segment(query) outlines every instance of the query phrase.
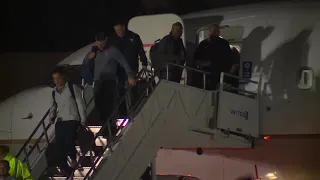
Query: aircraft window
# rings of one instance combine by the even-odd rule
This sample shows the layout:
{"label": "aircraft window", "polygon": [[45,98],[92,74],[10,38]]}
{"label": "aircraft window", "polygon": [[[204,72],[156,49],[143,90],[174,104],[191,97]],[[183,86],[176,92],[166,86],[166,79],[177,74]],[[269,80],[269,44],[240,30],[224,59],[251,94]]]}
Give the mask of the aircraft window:
{"label": "aircraft window", "polygon": [[303,90],[307,90],[311,88],[312,88],[314,80],[314,73],[312,69],[313,68],[306,67],[302,67],[298,72],[297,80],[297,84],[298,88]]}

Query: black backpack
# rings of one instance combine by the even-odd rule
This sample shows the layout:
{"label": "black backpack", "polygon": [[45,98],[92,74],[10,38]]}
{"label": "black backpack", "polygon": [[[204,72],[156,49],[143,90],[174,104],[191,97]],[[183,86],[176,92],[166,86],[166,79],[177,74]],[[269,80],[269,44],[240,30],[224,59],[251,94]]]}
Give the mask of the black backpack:
{"label": "black backpack", "polygon": [[162,40],[160,39],[156,40],[156,42],[155,40],[154,45],[152,45],[149,52],[150,56],[150,57],[152,68],[156,69],[160,68],[159,65],[160,67],[162,63],[160,61],[157,57],[157,53],[160,41]]}

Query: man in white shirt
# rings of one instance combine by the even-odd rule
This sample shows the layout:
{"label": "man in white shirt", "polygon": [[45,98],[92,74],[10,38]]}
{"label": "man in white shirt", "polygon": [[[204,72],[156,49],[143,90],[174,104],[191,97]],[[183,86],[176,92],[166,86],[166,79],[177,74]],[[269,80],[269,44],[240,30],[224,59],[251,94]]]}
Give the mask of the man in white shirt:
{"label": "man in white shirt", "polygon": [[68,175],[71,173],[72,169],[67,162],[68,153],[72,161],[72,166],[76,165],[76,155],[75,142],[80,122],[83,126],[85,124],[86,116],[84,101],[81,97],[81,89],[75,85],[68,83],[63,67],[58,67],[53,71],[52,76],[55,86],[52,93],[52,102],[53,106],[50,110],[50,117],[51,123],[54,123],[56,119],[55,130],[55,134],[57,149],[57,155],[60,169],[63,174]]}

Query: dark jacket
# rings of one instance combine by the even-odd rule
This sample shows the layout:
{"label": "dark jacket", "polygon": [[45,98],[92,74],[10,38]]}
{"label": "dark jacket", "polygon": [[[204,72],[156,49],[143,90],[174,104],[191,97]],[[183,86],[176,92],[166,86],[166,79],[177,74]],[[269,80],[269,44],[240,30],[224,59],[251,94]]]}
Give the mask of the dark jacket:
{"label": "dark jacket", "polygon": [[184,55],[185,58],[186,56],[186,51],[183,43],[182,38],[180,38],[177,40],[175,40],[170,34],[164,37],[163,37],[159,43],[157,50],[157,59],[156,59],[158,66],[160,66],[168,62],[171,63],[177,64],[184,65],[185,61],[185,60],[180,61],[176,58],[181,54],[181,51]]}
{"label": "dark jacket", "polygon": [[205,69],[210,70],[210,73],[219,75],[222,72],[229,72],[231,68],[232,64],[232,53],[228,41],[218,37],[214,37],[216,38],[212,38],[204,40],[199,44],[196,50],[194,58],[196,60],[204,61],[208,61],[208,59],[211,63],[211,66]]}
{"label": "dark jacket", "polygon": [[121,38],[114,33],[109,36],[107,41],[108,45],[116,47],[125,57],[130,65],[131,69],[137,73],[139,69],[139,56],[142,63],[142,65],[148,66],[148,62],[144,49],[143,44],[141,40],[139,35],[131,31],[128,31],[126,35],[122,38]]}

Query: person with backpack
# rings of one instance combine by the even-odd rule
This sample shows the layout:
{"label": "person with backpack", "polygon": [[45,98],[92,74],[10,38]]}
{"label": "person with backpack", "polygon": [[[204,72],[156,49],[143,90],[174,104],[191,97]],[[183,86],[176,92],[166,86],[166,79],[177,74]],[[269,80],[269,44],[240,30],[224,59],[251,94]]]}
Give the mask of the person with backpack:
{"label": "person with backpack", "polygon": [[[83,61],[82,68],[82,76],[88,84],[92,84],[92,80],[94,83],[94,93],[95,107],[97,108],[101,121],[106,122],[110,120],[109,124],[111,132],[109,132],[109,128],[105,127],[101,135],[108,139],[113,137],[108,137],[109,135],[114,136],[117,132],[116,119],[109,119],[115,109],[115,98],[117,94],[117,68],[118,64],[124,68],[125,70],[128,83],[131,87],[135,86],[136,82],[136,73],[130,68],[129,64],[122,53],[116,48],[107,44],[107,40],[109,41],[103,32],[99,32],[95,37],[95,44],[85,57]],[[88,75],[85,73],[92,73],[92,75]]]}
{"label": "person with backpack", "polygon": [[157,59],[158,55],[155,53],[157,53],[159,48],[159,44],[161,40],[162,39],[159,39],[155,40],[153,44],[150,48],[149,52],[149,56],[151,61],[151,67],[153,71],[154,72],[155,72],[157,76],[159,76],[158,69],[162,67],[160,66],[163,66],[163,62],[160,61],[162,60]]}
{"label": "person with backpack", "polygon": [[[170,33],[164,37],[158,42],[156,41],[154,46],[152,47],[151,48],[150,55],[152,62],[152,66],[155,67],[155,71],[157,71],[157,69],[162,67],[166,63],[171,63],[180,65],[184,65],[186,61],[186,51],[182,40],[183,28],[182,24],[179,22],[175,22],[172,26]],[[183,70],[182,68],[175,66],[169,66],[168,71],[168,76],[169,74],[168,80],[171,81],[175,82],[180,83]],[[167,72],[166,68],[164,68],[160,70],[160,74],[159,75],[161,79],[167,79]]]}
{"label": "person with backpack", "polygon": [[[49,116],[50,117],[50,121],[53,125],[55,122],[55,130],[57,161],[62,173],[67,176],[71,174],[73,167],[77,164],[76,158],[77,152],[75,147],[75,143],[80,122],[84,126],[86,119],[85,105],[83,100],[81,96],[81,89],[75,85],[68,82],[65,72],[63,67],[58,67],[52,72],[52,76],[55,86],[52,92],[52,105]],[[69,154],[72,161],[72,167],[69,166],[67,162],[68,158]]]}
{"label": "person with backpack", "polygon": [[[145,52],[141,39],[139,35],[133,32],[128,30],[124,21],[118,21],[120,22],[114,25],[114,32],[109,36],[107,41],[108,45],[116,47],[125,57],[130,67],[136,75],[139,70],[139,58],[141,62],[143,69],[147,70],[148,61]],[[118,65],[118,91],[120,98],[124,96],[126,90],[125,85],[127,78],[127,76],[124,68]],[[123,118],[126,118],[127,112],[126,104],[122,103],[120,107],[120,113]],[[132,98],[131,96],[131,101],[133,101],[134,97],[139,95],[133,88],[131,91]]]}

